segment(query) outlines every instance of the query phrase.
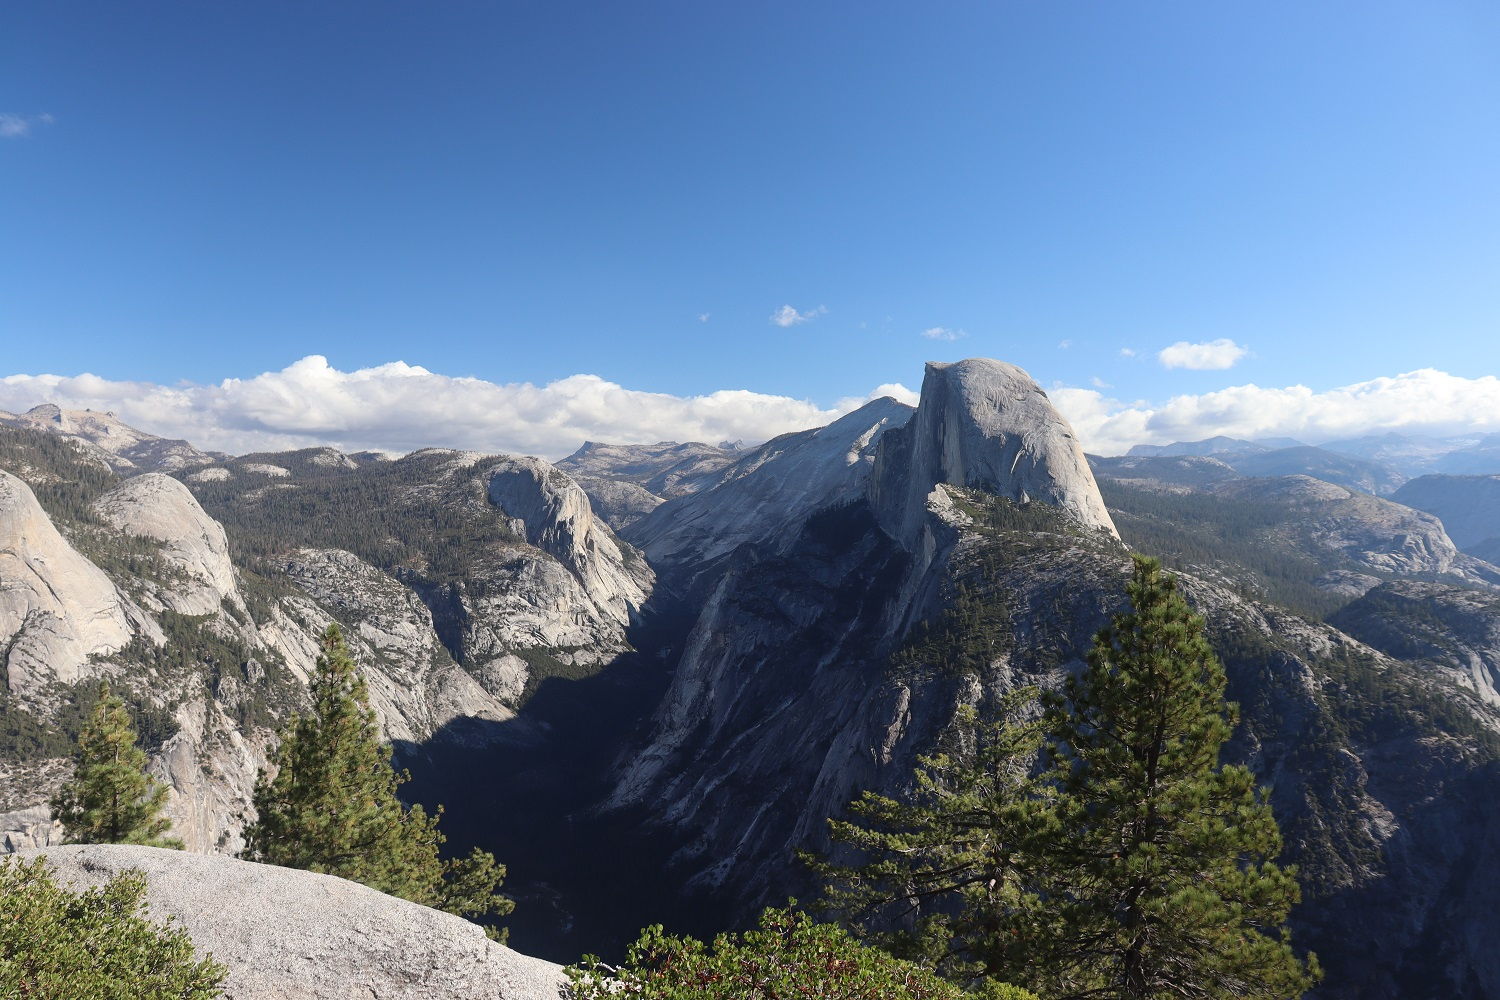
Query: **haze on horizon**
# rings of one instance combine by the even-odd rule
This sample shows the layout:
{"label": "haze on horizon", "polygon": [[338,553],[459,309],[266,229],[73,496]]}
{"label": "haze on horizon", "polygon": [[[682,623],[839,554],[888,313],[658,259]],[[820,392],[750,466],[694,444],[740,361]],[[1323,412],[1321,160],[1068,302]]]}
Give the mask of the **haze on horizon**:
{"label": "haze on horizon", "polygon": [[111,410],[141,429],[232,452],[320,443],[398,451],[433,444],[560,457],[583,441],[756,440],[825,422],[878,394],[913,402],[924,361],[993,356],[1031,371],[1095,453],[1216,435],[1324,440],[1392,430],[1436,434],[1500,432],[1500,58],[1500,14],[1491,4],[971,5],[937,9],[831,3],[746,9],[676,4],[411,7],[389,2],[213,8],[64,1],[11,13],[0,78],[0,410],[46,403]]}

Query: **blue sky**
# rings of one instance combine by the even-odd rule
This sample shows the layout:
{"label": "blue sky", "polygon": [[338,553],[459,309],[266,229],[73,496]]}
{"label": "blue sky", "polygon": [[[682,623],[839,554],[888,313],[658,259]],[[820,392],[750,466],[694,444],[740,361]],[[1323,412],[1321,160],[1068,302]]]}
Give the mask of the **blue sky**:
{"label": "blue sky", "polygon": [[[1500,370],[1500,15],[1491,3],[477,3],[56,3],[8,9],[0,40],[0,375],[98,375],[108,381],[207,385],[281,371],[312,354],[344,374],[402,361],[444,376],[543,385],[584,373],[635,391],[690,397],[742,388],[833,409],[888,382],[918,386],[923,361],[985,354],[1022,364],[1045,385],[1089,389],[1137,410],[1248,384],[1325,391],[1426,368],[1473,381]],[[0,405],[22,404],[46,385],[14,379]]]}

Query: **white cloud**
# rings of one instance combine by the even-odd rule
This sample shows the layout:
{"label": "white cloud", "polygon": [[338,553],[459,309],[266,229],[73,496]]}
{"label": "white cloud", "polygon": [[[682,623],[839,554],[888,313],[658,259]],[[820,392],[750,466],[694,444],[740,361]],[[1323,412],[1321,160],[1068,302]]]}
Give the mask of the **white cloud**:
{"label": "white cloud", "polygon": [[825,408],[801,399],[730,389],[689,397],[631,390],[594,375],[578,374],[541,386],[525,383],[499,384],[475,378],[449,377],[401,361],[349,372],[336,370],[321,356],[309,356],[280,371],[208,385],[167,386],[145,382],[112,381],[96,376],[16,375],[0,378],[0,410],[20,411],[46,401],[68,408],[109,410],[130,425],[165,437],[184,438],[202,448],[238,453],[328,444],[350,451],[369,449],[403,452],[430,445],[561,458],[589,439],[616,442],[763,440],[790,431],[823,425],[873,397],[890,394],[914,403],[915,394],[901,386],[881,386],[868,396]]}
{"label": "white cloud", "polygon": [[1500,431],[1500,377],[1463,378],[1432,369],[1423,369],[1391,377],[1383,377],[1320,392],[1298,385],[1282,388],[1241,385],[1201,394],[1176,396],[1159,405],[1145,401],[1121,402],[1090,388],[1059,389],[1050,394],[1090,452],[1118,455],[1136,443],[1160,444],[1223,435],[1240,438],[1289,437],[1315,442],[1388,431],[1439,435]]}
{"label": "white cloud", "polygon": [[20,138],[29,135],[35,125],[51,125],[55,120],[52,115],[45,113],[37,115],[26,115],[14,113],[0,113],[0,138]]}
{"label": "white cloud", "polygon": [[929,340],[944,341],[952,342],[963,338],[968,335],[965,330],[940,327],[932,327],[921,331],[921,336]]}
{"label": "white cloud", "polygon": [[1065,350],[1071,348],[1072,344],[1071,339],[1065,339],[1058,342],[1057,347],[1060,349]]}
{"label": "white cloud", "polygon": [[[233,453],[328,444],[350,451],[369,449],[403,452],[430,445],[561,458],[589,439],[617,442],[764,440],[782,433],[822,425],[876,397],[887,396],[915,405],[918,393],[898,383],[880,385],[864,396],[844,398],[828,408],[790,397],[729,389],[688,397],[632,390],[593,375],[577,374],[542,386],[440,375],[402,361],[344,373],[321,357],[311,355],[280,371],[208,385],[113,381],[94,375],[13,375],[0,378],[0,410],[21,411],[46,401],[68,408],[108,410],[142,430]],[[1249,384],[1157,402],[1115,400],[1096,388],[1054,388],[1048,393],[1091,453],[1120,454],[1134,444],[1194,440],[1221,434],[1241,438],[1284,436],[1314,442],[1387,431],[1442,435],[1500,431],[1500,377],[1462,378],[1429,368],[1317,392],[1305,386],[1263,387]]]}
{"label": "white cloud", "polygon": [[1101,378],[1097,376],[1093,376],[1090,378],[1090,382],[1095,388],[1102,389],[1108,389],[1113,387]]}
{"label": "white cloud", "polygon": [[1228,369],[1249,354],[1248,350],[1226,337],[1207,342],[1197,343],[1179,341],[1158,352],[1158,359],[1163,366],[1170,369],[1181,368],[1196,370],[1221,370]]}
{"label": "white cloud", "polygon": [[770,323],[785,328],[807,322],[819,316],[828,313],[826,307],[821,305],[805,312],[800,312],[791,305],[783,305],[770,316]]}
{"label": "white cloud", "polygon": [[1137,354],[1136,350],[1128,347],[1122,347],[1119,351],[1119,355],[1124,358],[1134,358]]}
{"label": "white cloud", "polygon": [[700,323],[707,323],[710,318],[710,313],[705,312],[700,314],[699,314],[697,318]]}

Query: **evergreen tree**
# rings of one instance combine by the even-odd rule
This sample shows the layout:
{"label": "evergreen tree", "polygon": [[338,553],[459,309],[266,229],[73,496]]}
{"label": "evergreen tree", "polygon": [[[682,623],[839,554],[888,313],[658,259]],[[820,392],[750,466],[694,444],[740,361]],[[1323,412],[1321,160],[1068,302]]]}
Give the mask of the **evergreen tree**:
{"label": "evergreen tree", "polygon": [[[832,823],[834,838],[858,848],[866,861],[857,866],[819,865],[830,881],[830,899],[855,926],[957,978],[987,977],[1022,984],[1054,1000],[1176,998],[1287,998],[1299,996],[1321,977],[1315,957],[1300,962],[1290,947],[1283,923],[1299,896],[1294,871],[1273,864],[1282,842],[1269,806],[1247,768],[1220,764],[1219,754],[1236,721],[1235,707],[1224,702],[1225,676],[1203,633],[1203,627],[1156,561],[1137,556],[1127,592],[1133,605],[1095,638],[1086,673],[1049,698],[1040,724],[1007,719],[984,726],[962,712],[954,730],[973,750],[920,758],[915,795],[905,803],[868,794],[853,807],[854,821]],[[1035,765],[1039,745],[1048,760]]]}
{"label": "evergreen tree", "polygon": [[166,836],[171,822],[161,814],[168,790],[146,773],[147,755],[136,745],[137,733],[122,700],[111,694],[107,684],[101,683],[93,709],[80,734],[73,775],[52,799],[51,806],[55,819],[63,825],[69,843],[121,843],[181,849],[181,841]]}
{"label": "evergreen tree", "polygon": [[904,801],[867,792],[851,806],[852,821],[830,821],[833,839],[854,847],[865,863],[849,867],[808,856],[804,857],[828,882],[827,907],[840,914],[867,939],[902,957],[917,960],[958,981],[1019,979],[1019,971],[1031,966],[1040,925],[1049,920],[1050,907],[1034,893],[1039,840],[1058,836],[1048,790],[1033,775],[1042,739],[1040,722],[1019,720],[1020,708],[1038,694],[1034,688],[1016,691],[1006,699],[997,722],[982,723],[973,707],[962,707],[940,753],[918,758],[914,792]]}
{"label": "evergreen tree", "polygon": [[1036,956],[1051,981],[1044,992],[1055,997],[1184,998],[1283,998],[1299,996],[1321,977],[1314,956],[1303,964],[1290,947],[1284,924],[1299,895],[1294,871],[1274,864],[1283,844],[1269,805],[1247,767],[1220,764],[1220,751],[1237,721],[1237,709],[1224,701],[1225,675],[1196,617],[1155,560],[1137,556],[1127,590],[1132,606],[1096,637],[1084,677],[1069,680],[1062,697],[1049,698],[1046,719],[1055,752],[1054,780],[1060,792],[1056,818],[1065,834],[1046,849],[1052,876],[1046,890],[1060,917],[1053,934]]}
{"label": "evergreen tree", "polygon": [[399,897],[466,916],[504,916],[514,904],[498,892],[506,870],[488,853],[475,849],[468,858],[443,860],[438,852],[446,839],[437,827],[442,807],[430,816],[419,805],[405,806],[396,791],[409,775],[392,767],[390,748],[381,743],[367,691],[337,625],[329,625],[311,688],[313,710],[290,721],[273,759],[274,778],[263,772],[252,795],[257,819],[245,828],[247,859],[336,875]]}

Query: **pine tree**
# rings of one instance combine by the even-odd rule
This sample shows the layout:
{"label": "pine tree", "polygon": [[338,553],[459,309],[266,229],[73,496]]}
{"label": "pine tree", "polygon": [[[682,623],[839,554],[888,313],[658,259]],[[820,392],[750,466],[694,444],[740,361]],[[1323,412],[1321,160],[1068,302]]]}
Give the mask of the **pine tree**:
{"label": "pine tree", "polygon": [[962,706],[940,752],[919,758],[913,794],[904,801],[867,792],[851,806],[852,821],[830,820],[832,839],[854,847],[864,863],[846,866],[807,856],[803,857],[829,884],[825,906],[840,914],[865,938],[902,957],[917,960],[958,981],[1014,979],[1031,964],[1039,924],[1049,920],[1049,908],[1034,892],[1039,841],[1058,836],[1048,790],[1033,775],[1043,735],[1039,722],[1019,719],[1022,706],[1037,697],[1035,688],[1013,692],[1001,706],[999,722],[981,722],[975,709]]}
{"label": "pine tree", "polygon": [[171,822],[161,814],[168,790],[145,772],[147,756],[136,744],[137,732],[122,700],[111,694],[107,684],[101,683],[93,709],[80,734],[73,775],[52,799],[51,806],[55,819],[63,825],[69,843],[120,843],[182,849],[182,842],[166,836]]}
{"label": "pine tree", "polygon": [[1177,998],[1291,998],[1313,986],[1321,976],[1314,955],[1301,962],[1291,949],[1283,924],[1299,896],[1294,871],[1273,864],[1283,845],[1269,805],[1247,768],[1220,764],[1220,751],[1236,723],[1236,709],[1224,702],[1225,675],[1191,610],[1155,560],[1137,557],[1127,591],[1132,606],[1096,637],[1085,674],[1048,698],[1039,724],[1006,719],[986,725],[961,712],[954,732],[973,749],[920,759],[915,794],[903,802],[868,794],[852,807],[853,821],[832,823],[834,838],[860,849],[862,864],[817,866],[830,881],[829,900],[858,929],[905,954],[924,957],[953,978],[989,977],[1023,985],[1054,1000]]}
{"label": "pine tree", "polygon": [[1084,677],[1068,681],[1063,696],[1050,698],[1046,718],[1055,753],[1054,779],[1060,792],[1057,817],[1065,834],[1047,850],[1053,881],[1045,890],[1058,907],[1059,925],[1034,959],[1048,972],[1047,995],[1056,997],[1183,998],[1283,998],[1299,996],[1320,978],[1315,958],[1302,963],[1291,949],[1283,924],[1300,895],[1293,870],[1276,866],[1282,839],[1266,798],[1247,768],[1219,763],[1221,749],[1237,722],[1237,708],[1224,702],[1225,673],[1204,636],[1204,627],[1155,560],[1137,556],[1127,590],[1132,606],[1096,637]]}
{"label": "pine tree", "polygon": [[437,827],[442,807],[430,816],[419,805],[405,806],[396,791],[409,775],[392,767],[390,748],[381,743],[367,691],[337,625],[329,625],[311,688],[312,711],[291,720],[273,757],[274,777],[263,772],[252,795],[257,819],[246,827],[244,856],[252,860],[336,875],[399,897],[466,916],[504,916],[514,904],[498,892],[506,870],[488,853],[475,849],[468,858],[443,861],[439,851],[446,839]]}

